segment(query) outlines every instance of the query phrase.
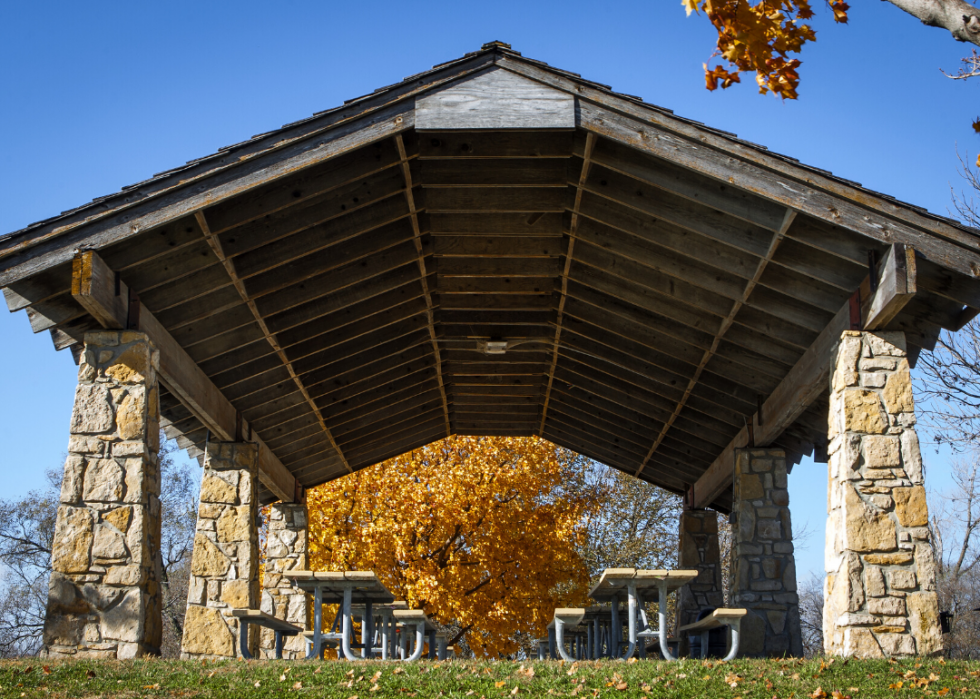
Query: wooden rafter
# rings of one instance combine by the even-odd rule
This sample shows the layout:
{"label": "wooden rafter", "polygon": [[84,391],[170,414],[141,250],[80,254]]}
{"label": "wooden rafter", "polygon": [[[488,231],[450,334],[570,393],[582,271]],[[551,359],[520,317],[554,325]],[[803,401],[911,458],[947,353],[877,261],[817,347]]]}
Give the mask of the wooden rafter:
{"label": "wooden rafter", "polygon": [[410,217],[414,234],[413,240],[416,250],[421,283],[423,288],[428,328],[436,363],[436,376],[443,404],[446,432],[447,437],[452,434],[448,404],[448,399],[446,394],[440,350],[435,330],[434,315],[431,294],[428,284],[428,276],[421,239],[421,231],[418,219],[418,213],[414,199],[412,177],[403,138],[400,134],[395,136],[396,143],[401,161],[402,172],[405,180],[405,195],[411,213]]}
{"label": "wooden rafter", "polygon": [[217,238],[211,234],[203,209],[195,213],[195,217],[204,234],[205,239],[226,270],[243,301],[249,308],[256,322],[265,338],[284,365],[295,384],[306,400],[317,419],[325,435],[335,450],[342,463],[349,472],[353,472],[343,452],[334,439],[319,410],[307,391],[303,382],[295,372],[288,358],[275,337],[270,331],[264,319],[253,301],[248,295],[242,282],[237,275],[233,261],[226,257]]}
{"label": "wooden rafter", "polygon": [[542,414],[538,434],[543,437],[551,393],[559,352],[561,338],[563,313],[567,297],[568,278],[573,259],[576,233],[579,217],[578,211],[582,198],[591,163],[591,155],[597,139],[595,134],[591,133],[587,134],[582,167],[576,192],[570,225],[569,245],[567,250],[565,263],[561,276],[561,293],[557,313],[553,353],[542,409]]}
{"label": "wooden rafter", "polygon": [[722,323],[710,346],[705,352],[686,388],[683,396],[664,425],[641,464],[636,470],[635,475],[639,476],[663,441],[671,427],[685,406],[705,367],[715,353],[726,332],[730,328],[742,306],[747,302],[762,275],[796,216],[796,211],[788,209],[779,230],[773,236],[765,256],[759,260],[754,275],[747,283],[740,299],[736,300],[731,310]]}

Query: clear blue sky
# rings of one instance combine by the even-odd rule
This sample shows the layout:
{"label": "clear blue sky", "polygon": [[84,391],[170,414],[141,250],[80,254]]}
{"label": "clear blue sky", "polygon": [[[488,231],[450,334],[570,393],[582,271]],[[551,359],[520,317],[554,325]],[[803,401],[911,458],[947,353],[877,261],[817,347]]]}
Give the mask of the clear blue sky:
{"label": "clear blue sky", "polygon": [[[319,2],[160,2],[156,3],[3,3],[0,13],[0,233],[9,232],[192,159],[389,84],[499,38],[527,55],[629,93],[899,198],[944,214],[948,210],[950,185],[958,187],[956,145],[975,159],[979,142],[969,124],[978,115],[977,84],[949,81],[938,70],[953,71],[967,50],[942,31],[928,28],[885,2],[855,2],[849,27],[832,25],[827,9],[817,6],[818,43],[805,50],[799,101],[786,103],[756,94],[752,80],[731,90],[709,93],[703,88],[702,65],[712,51],[712,30],[704,18],[686,18],[679,0],[604,2]],[[41,486],[44,469],[61,465],[76,374],[70,355],[54,351],[46,334],[32,336],[26,316],[0,313],[0,472],[5,498]],[[799,560],[801,576],[811,570],[821,575],[826,470],[822,465],[801,464],[790,477],[794,521],[816,531]],[[932,487],[943,487],[944,460],[938,459],[931,471]]]}

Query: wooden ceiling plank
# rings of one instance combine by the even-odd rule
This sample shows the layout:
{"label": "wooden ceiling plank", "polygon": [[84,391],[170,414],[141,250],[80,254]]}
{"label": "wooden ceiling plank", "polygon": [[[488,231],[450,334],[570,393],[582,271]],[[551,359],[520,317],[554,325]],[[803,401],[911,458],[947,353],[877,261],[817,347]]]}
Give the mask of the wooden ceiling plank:
{"label": "wooden ceiling plank", "polygon": [[437,285],[433,290],[441,295],[450,294],[490,295],[498,297],[509,295],[544,295],[549,296],[559,289],[557,281],[554,277],[520,277],[511,279],[507,277],[449,277],[437,275]]}
{"label": "wooden ceiling plank", "polygon": [[[778,230],[786,209],[766,199],[676,165],[667,160],[646,155],[622,144],[601,138],[595,160],[604,167],[718,211],[773,232]],[[765,250],[768,236],[760,236],[756,242],[760,253]]]}
{"label": "wooden ceiling plank", "polygon": [[346,422],[380,411],[386,411],[390,406],[408,398],[417,397],[420,403],[424,400],[421,396],[426,395],[431,391],[439,391],[433,379],[419,376],[398,381],[393,385],[381,388],[363,395],[356,401],[343,402],[322,408],[332,426],[338,427]]}
{"label": "wooden ceiling plank", "polygon": [[419,165],[419,183],[424,187],[471,187],[475,186],[492,187],[566,187],[568,175],[568,159],[512,158],[503,160],[483,159],[476,168],[473,163],[460,159],[427,160]]}
{"label": "wooden ceiling plank", "polygon": [[565,208],[566,187],[525,187],[505,188],[475,187],[457,188],[431,187],[424,190],[424,207],[430,214],[437,213],[524,213],[528,214],[537,213],[562,212]]}
{"label": "wooden ceiling plank", "polygon": [[744,223],[699,204],[693,204],[609,172],[598,169],[587,185],[582,212],[584,216],[650,244],[658,245],[677,254],[693,257],[714,268],[727,271],[744,279],[751,276],[760,256],[767,252],[763,239],[772,235],[767,230]]}
{"label": "wooden ceiling plank", "polygon": [[574,132],[564,131],[533,131],[507,130],[495,132],[428,132],[419,136],[419,159],[424,160],[449,158],[456,159],[498,159],[502,158],[537,159],[559,158],[566,159],[572,155]]}
{"label": "wooden ceiling plank", "polygon": [[255,188],[247,193],[209,208],[208,219],[216,235],[258,219],[273,215],[281,211],[304,205],[312,199],[317,199],[330,192],[371,177],[387,169],[398,165],[400,158],[392,140],[388,138],[339,156],[320,165],[305,169],[273,183]]}
{"label": "wooden ceiling plank", "polygon": [[248,294],[242,281],[237,275],[235,262],[225,257],[222,247],[218,239],[210,233],[204,211],[200,211],[195,214],[198,224],[205,235],[207,244],[211,247],[216,257],[220,260],[243,300],[253,313],[256,322],[262,330],[268,343],[273,349],[301,393],[305,396],[325,435],[336,449],[339,458],[350,470],[343,453],[334,441],[332,436],[317,408],[308,394],[302,381],[292,367],[286,354],[266,324],[264,318]]}
{"label": "wooden ceiling plank", "polygon": [[255,274],[241,275],[251,296],[257,298],[297,284],[354,261],[369,257],[411,239],[412,229],[407,219],[410,213],[406,210],[402,217],[387,220],[372,228],[353,225],[343,241],[331,241],[326,245],[323,238],[311,240],[309,246],[315,248],[281,263],[257,256],[253,260],[252,268]]}
{"label": "wooden ceiling plank", "polygon": [[234,287],[230,285],[208,295],[197,298],[187,303],[159,312],[159,322],[171,332],[175,333],[187,326],[207,321],[212,317],[243,306],[239,292]]}
{"label": "wooden ceiling plank", "polygon": [[404,392],[389,404],[384,405],[384,410],[378,410],[378,406],[373,406],[358,413],[347,413],[333,426],[338,429],[351,430],[374,424],[380,420],[384,420],[391,416],[398,415],[406,411],[418,411],[441,406],[442,398],[438,390],[433,383],[431,388],[421,393],[412,393]]}
{"label": "wooden ceiling plank", "polygon": [[393,367],[382,372],[368,376],[360,377],[352,381],[348,380],[342,383],[333,381],[318,385],[318,391],[309,390],[315,399],[324,401],[328,404],[350,399],[364,392],[378,387],[395,380],[411,375],[418,371],[425,371],[435,376],[435,360],[430,350],[425,355],[409,363]]}
{"label": "wooden ceiling plank", "polygon": [[533,311],[551,310],[557,306],[557,299],[550,294],[546,295],[537,294],[531,295],[504,294],[500,295],[486,294],[450,294],[439,292],[434,299],[434,305],[444,311],[487,310],[494,309],[498,310]]}
{"label": "wooden ceiling plank", "polygon": [[554,236],[541,237],[537,236],[518,237],[512,236],[464,236],[432,235],[432,253],[438,256],[495,256],[518,257],[556,257],[564,254],[562,239]]}
{"label": "wooden ceiling plank", "polygon": [[[160,353],[160,377],[170,392],[177,396],[214,434],[227,441],[234,441],[240,428],[236,410],[165,329],[147,309],[140,309],[139,330],[145,333]],[[72,292],[81,305],[89,305],[94,316],[106,320],[105,327],[116,328],[126,327],[128,323],[120,304],[105,305],[105,301],[116,295],[116,276],[94,250],[78,253],[73,266]],[[252,436],[259,449],[259,476],[264,485],[285,501],[291,502],[295,495],[294,479],[257,434]],[[128,288],[120,281],[118,288],[120,298],[128,298]]]}
{"label": "wooden ceiling plank", "polygon": [[644,469],[650,457],[658,448],[664,440],[672,425],[684,407],[690,394],[708,363],[713,357],[725,333],[732,323],[741,306],[746,302],[752,294],[758,280],[764,272],[766,265],[773,255],[796,217],[796,212],[790,209],[786,211],[782,224],[779,230],[774,233],[765,256],[759,262],[755,273],[743,290],[741,298],[735,305],[726,318],[714,339],[712,345],[705,353],[686,389],[684,397],[678,403],[671,416],[655,439],[645,459],[636,470],[636,476]]}
{"label": "wooden ceiling plank", "polygon": [[368,446],[366,451],[352,450],[358,469],[363,468],[380,463],[386,460],[400,455],[414,448],[420,447],[443,438],[443,428],[440,424],[436,423],[420,431],[404,435],[393,436],[392,440],[382,440],[383,446],[374,445]]}
{"label": "wooden ceiling plank", "polygon": [[365,427],[345,433],[342,437],[338,437],[346,448],[350,445],[376,443],[389,435],[394,434],[403,429],[407,430],[420,424],[426,424],[442,416],[442,406],[436,406],[429,410],[416,410],[404,412],[397,416],[382,419]]}
{"label": "wooden ceiling plank", "polygon": [[378,374],[429,357],[431,352],[431,345],[426,334],[417,332],[389,341],[382,339],[369,349],[360,354],[349,356],[341,356],[336,360],[304,375],[311,392],[315,387],[319,395],[329,391],[331,387],[342,386],[369,379]]}
{"label": "wooden ceiling plank", "polygon": [[[364,275],[351,285],[349,276],[343,273],[339,279],[333,280],[334,274],[327,274],[313,282],[308,281],[300,290],[304,291],[311,286],[321,287],[320,291],[307,294],[308,299],[300,303],[291,303],[288,307],[273,314],[264,311],[265,304],[258,304],[272,330],[278,334],[330,314],[345,310],[351,313],[367,302],[397,291],[404,296],[404,300],[422,295],[422,289],[416,273],[417,266],[413,261],[408,264],[398,264],[377,274],[378,266],[373,263],[369,277],[361,270]],[[292,290],[288,288],[278,293],[287,294]],[[290,302],[279,303],[280,308]],[[360,266],[357,262],[352,265]]]}
{"label": "wooden ceiling plank", "polygon": [[537,212],[531,214],[519,213],[482,212],[478,214],[466,213],[436,213],[428,212],[428,231],[434,235],[475,236],[491,235],[496,236],[514,236],[561,237],[563,233],[563,220],[566,212],[556,212],[547,213]]}
{"label": "wooden ceiling plank", "polygon": [[496,257],[438,257],[433,260],[433,269],[438,275],[437,286],[441,286],[443,279],[447,277],[492,277],[509,278],[532,277],[557,277],[559,273],[559,262],[557,257],[522,257],[518,258]]}

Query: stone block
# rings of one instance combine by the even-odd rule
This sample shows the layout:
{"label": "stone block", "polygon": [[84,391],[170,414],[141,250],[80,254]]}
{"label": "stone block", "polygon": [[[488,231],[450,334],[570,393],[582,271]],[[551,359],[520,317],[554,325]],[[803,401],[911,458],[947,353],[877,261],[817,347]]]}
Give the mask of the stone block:
{"label": "stone block", "polygon": [[889,571],[888,575],[890,587],[896,590],[914,590],[917,586],[917,581],[915,572],[911,570],[903,569]]}
{"label": "stone block", "polygon": [[904,553],[894,553],[890,554],[871,554],[864,556],[865,563],[876,565],[905,565],[912,562],[913,558],[912,554]]}
{"label": "stone block", "polygon": [[880,512],[865,504],[855,489],[848,485],[843,485],[844,500],[843,505],[845,517],[844,526],[844,546],[851,550],[860,552],[883,551],[894,551],[897,547],[897,534],[894,523],[888,515]]}
{"label": "stone block", "polygon": [[59,509],[52,558],[53,570],[63,573],[87,573],[90,565],[90,553],[94,537],[92,516],[88,509],[71,507],[62,505]]}
{"label": "stone block", "polygon": [[901,467],[901,448],[899,436],[879,435],[868,435],[862,439],[863,454],[865,467],[878,469],[887,468]]}
{"label": "stone block", "polygon": [[882,392],[882,398],[888,413],[895,414],[914,411],[914,404],[911,381],[907,360],[901,359],[894,373],[889,376]]}
{"label": "stone block", "polygon": [[873,626],[881,623],[881,618],[867,613],[846,613],[839,616],[836,621],[836,625],[841,627],[862,626]]}
{"label": "stone block", "polygon": [[882,414],[881,400],[876,392],[863,389],[846,389],[843,393],[843,427],[844,431],[868,434],[883,434],[887,427],[887,422]]}
{"label": "stone block", "polygon": [[896,503],[895,510],[898,521],[903,527],[924,527],[928,525],[928,513],[924,486],[918,485],[908,488],[894,488],[893,495]]}
{"label": "stone block", "polygon": [[195,537],[194,551],[192,558],[192,575],[203,577],[222,577],[226,575],[231,564],[227,556],[204,534],[199,532]]}
{"label": "stone block", "polygon": [[257,535],[254,519],[252,515],[252,507],[248,505],[244,505],[237,507],[227,507],[217,519],[217,531],[218,541],[223,543],[238,542],[249,542],[253,535]]}
{"label": "stone block", "polygon": [[110,524],[121,532],[125,533],[128,529],[132,516],[132,508],[124,506],[106,512],[102,517],[103,521]]}
{"label": "stone block", "polygon": [[219,610],[195,605],[189,605],[186,613],[183,638],[181,644],[182,656],[191,655],[234,657],[235,652],[234,636],[222,616]]}
{"label": "stone block", "polygon": [[913,637],[907,634],[901,633],[885,633],[883,634],[876,634],[876,639],[885,655],[889,657],[899,657],[916,655],[916,647]]}
{"label": "stone block", "polygon": [[104,525],[96,526],[94,542],[92,548],[92,556],[97,559],[116,560],[123,559],[129,556],[123,535],[113,527],[109,527]]}
{"label": "stone block", "polygon": [[142,590],[135,588],[128,591],[118,603],[103,612],[101,619],[101,633],[103,638],[134,643],[143,640],[144,606],[145,602]]}
{"label": "stone block", "polygon": [[84,473],[82,498],[87,502],[119,502],[123,499],[125,480],[125,474],[122,467],[113,459],[108,458],[89,459]]}
{"label": "stone block", "polygon": [[864,576],[864,585],[867,595],[871,597],[882,597],[886,595],[886,590],[884,576],[880,567],[870,566],[865,567]]}
{"label": "stone block", "polygon": [[870,614],[898,616],[906,614],[906,604],[904,600],[894,597],[881,597],[877,598],[872,598],[868,599],[867,608]]}
{"label": "stone block", "polygon": [[754,474],[745,474],[738,479],[739,487],[739,495],[742,500],[753,500],[763,498],[765,494],[760,477]]}
{"label": "stone block", "polygon": [[137,344],[125,349],[115,360],[112,365],[105,369],[105,375],[122,384],[141,384],[145,381],[150,369],[149,362],[149,346],[145,344]]}
{"label": "stone block", "polygon": [[86,461],[84,457],[78,454],[69,453],[65,463],[63,479],[62,479],[60,499],[61,503],[74,503],[82,499],[83,485],[83,480]]}
{"label": "stone block", "polygon": [[242,579],[230,580],[222,585],[220,599],[233,608],[251,608],[251,599],[250,582]]}
{"label": "stone block", "polygon": [[108,568],[104,580],[106,585],[134,586],[139,585],[145,582],[141,567],[137,565],[121,565]]}
{"label": "stone block", "polygon": [[782,526],[780,520],[774,519],[758,519],[756,525],[756,538],[764,540],[776,540],[781,539],[783,535],[782,530]]}
{"label": "stone block", "polygon": [[864,659],[879,659],[885,657],[873,633],[865,628],[846,628],[843,632],[841,651],[844,656],[851,656]]}
{"label": "stone block", "polygon": [[76,389],[75,399],[70,426],[72,434],[97,434],[111,432],[115,427],[114,413],[108,387],[103,384],[79,384]]}
{"label": "stone block", "polygon": [[200,499],[202,503],[212,503],[237,504],[238,491],[236,486],[230,483],[224,479],[216,476],[205,476],[202,481]]}
{"label": "stone block", "polygon": [[936,593],[924,591],[908,594],[907,601],[909,618],[912,634],[916,640],[917,650],[920,655],[930,655],[938,653],[942,650],[942,640],[938,612],[938,599]]}

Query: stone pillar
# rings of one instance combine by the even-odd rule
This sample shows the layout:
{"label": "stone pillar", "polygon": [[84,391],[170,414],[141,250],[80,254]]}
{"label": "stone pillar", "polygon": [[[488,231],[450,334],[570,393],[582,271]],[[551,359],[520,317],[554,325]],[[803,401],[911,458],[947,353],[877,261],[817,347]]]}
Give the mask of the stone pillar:
{"label": "stone pillar", "polygon": [[86,333],[70,429],[70,436],[54,536],[49,593],[44,631],[44,655],[53,656],[126,658],[159,653],[162,629],[160,578],[160,488],[157,455],[159,446],[158,355],[144,334],[129,330]]}
{"label": "stone pillar", "polygon": [[927,655],[941,651],[935,567],[918,439],[915,430],[914,407],[904,333],[846,331],[833,355],[829,417],[829,477],[825,567],[824,646],[827,654],[864,657]]}
{"label": "stone pillar", "polygon": [[749,449],[737,450],[734,486],[737,520],[734,532],[732,569],[732,606],[750,611],[741,626],[740,655],[755,656],[803,656],[794,552],[788,497],[785,453],[778,449]]}
{"label": "stone pillar", "polygon": [[[712,510],[684,510],[680,516],[678,568],[685,570],[699,570],[699,575],[696,580],[679,591],[676,622],[678,627],[695,622],[701,610],[708,608],[719,608],[725,606],[721,581],[721,562],[718,535],[717,513]],[[680,639],[682,645],[681,654],[687,654],[687,635]]]}
{"label": "stone pillar", "polygon": [[[250,443],[224,443],[211,441],[206,447],[198,517],[188,590],[188,602],[181,648],[181,658],[225,658],[238,656],[238,620],[227,614],[233,608],[258,608],[257,446]],[[258,633],[253,633],[250,639],[250,652],[256,652]]]}
{"label": "stone pillar", "polygon": [[[307,511],[305,503],[276,503],[268,507],[267,533],[261,605],[262,611],[307,629],[308,612],[307,595],[297,590],[282,574],[286,570],[307,570]],[[305,657],[305,642],[300,635],[284,639],[283,657],[287,659],[297,659]],[[274,658],[274,633],[268,629],[262,629],[260,646],[262,658]]]}

